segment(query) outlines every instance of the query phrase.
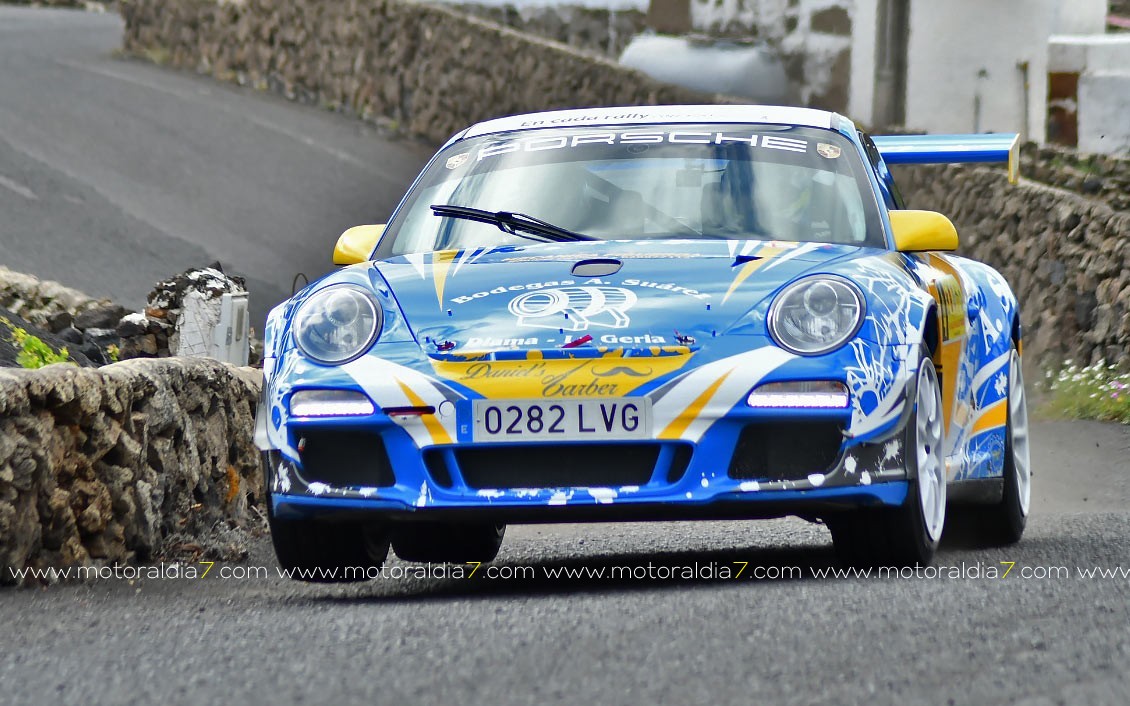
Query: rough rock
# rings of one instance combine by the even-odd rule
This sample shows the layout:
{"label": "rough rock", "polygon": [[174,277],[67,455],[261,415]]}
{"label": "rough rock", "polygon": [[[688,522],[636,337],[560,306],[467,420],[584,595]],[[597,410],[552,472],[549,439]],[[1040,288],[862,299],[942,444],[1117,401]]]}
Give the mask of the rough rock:
{"label": "rough rock", "polygon": [[[895,168],[896,179],[910,207],[941,211],[952,218],[962,238],[960,253],[996,267],[1005,277],[1020,299],[1026,354],[1047,368],[1068,359],[1088,365],[1101,360],[1130,370],[1130,252],[1130,215],[1108,200],[1091,197],[1025,179],[1018,186],[1009,185],[1003,171],[994,168],[955,166]],[[1062,152],[1049,149],[1047,160]],[[1105,168],[1116,168],[1111,160]]]}
{"label": "rough rock", "polygon": [[125,22],[124,51],[255,87],[274,90],[290,98],[393,124],[406,132],[440,142],[472,122],[505,115],[566,107],[717,102],[729,100],[662,84],[606,58],[464,14],[453,8],[396,0],[356,0],[345,3],[257,0],[238,3],[203,0],[136,0],[119,6]]}
{"label": "rough rock", "polygon": [[261,383],[258,372],[203,359],[132,360],[96,369],[57,364],[35,371],[0,369],[0,584],[21,583],[12,570],[134,563],[149,560],[187,538],[205,536],[221,528],[262,526],[259,455],[252,442],[254,408]]}

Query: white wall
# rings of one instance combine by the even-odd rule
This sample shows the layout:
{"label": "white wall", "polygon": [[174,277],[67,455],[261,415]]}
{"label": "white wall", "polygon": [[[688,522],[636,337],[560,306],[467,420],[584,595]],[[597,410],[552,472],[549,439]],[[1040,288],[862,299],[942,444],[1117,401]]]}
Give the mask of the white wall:
{"label": "white wall", "polygon": [[1053,23],[1052,32],[1059,34],[1102,34],[1105,30],[1106,18],[1109,8],[1108,0],[1058,0],[1053,9]]}
{"label": "white wall", "polygon": [[[1031,139],[1043,140],[1046,115],[1048,38],[1051,34],[1058,0],[948,0],[944,3],[931,0],[914,0],[911,5],[907,89],[907,126],[932,132],[1023,132]],[[1029,63],[1027,89],[1018,62]],[[1027,115],[1023,111],[1027,97]]]}
{"label": "white wall", "polygon": [[878,0],[856,0],[853,12],[852,61],[848,116],[862,126],[872,125],[875,78]]}
{"label": "white wall", "polygon": [[1078,148],[1084,152],[1111,154],[1130,156],[1130,111],[1130,72],[1088,72],[1081,76],[1079,86],[1079,109],[1078,113],[1079,141]]}
{"label": "white wall", "polygon": [[1093,71],[1085,73],[1079,79],[1079,147],[1081,151],[1130,157],[1130,120],[1126,120],[1130,112],[1130,72]]}
{"label": "white wall", "polygon": [[1049,39],[1049,71],[1081,73],[1088,71],[1097,71],[1130,72],[1130,32],[1102,35],[1055,35]]}
{"label": "white wall", "polygon": [[1080,74],[1075,110],[1078,129],[1078,147],[1081,151],[1114,154],[1127,154],[1130,150],[1130,87],[1130,34],[1121,33],[1105,35],[1055,35],[1049,41],[1049,71]]}

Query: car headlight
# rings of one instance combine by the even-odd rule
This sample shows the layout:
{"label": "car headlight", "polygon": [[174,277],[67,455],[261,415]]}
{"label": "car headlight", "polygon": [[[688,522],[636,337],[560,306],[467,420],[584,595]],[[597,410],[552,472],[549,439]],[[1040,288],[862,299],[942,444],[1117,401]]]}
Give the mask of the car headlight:
{"label": "car headlight", "polygon": [[858,330],[863,321],[864,311],[863,295],[857,287],[846,279],[829,275],[818,275],[801,279],[783,288],[776,297],[769,311],[768,326],[770,334],[781,347],[801,355],[816,355],[830,352],[845,344]]}
{"label": "car headlight", "polygon": [[350,285],[334,285],[314,294],[299,307],[294,320],[295,341],[301,352],[316,362],[333,365],[349,362],[367,351],[379,335],[383,322],[382,310],[372,296],[360,288]]}
{"label": "car headlight", "polygon": [[290,397],[290,410],[292,415],[298,417],[366,416],[375,413],[375,407],[366,395],[360,392],[349,390],[310,389],[297,391]]}

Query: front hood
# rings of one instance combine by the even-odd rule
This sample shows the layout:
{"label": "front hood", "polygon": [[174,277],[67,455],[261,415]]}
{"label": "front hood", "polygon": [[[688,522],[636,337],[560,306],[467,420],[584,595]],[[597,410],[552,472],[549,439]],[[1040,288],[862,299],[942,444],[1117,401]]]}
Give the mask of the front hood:
{"label": "front hood", "polygon": [[[593,346],[640,347],[686,344],[677,336],[691,336],[700,343],[723,333],[789,281],[809,271],[818,271],[835,259],[861,254],[861,247],[826,244],[758,241],[684,240],[641,241],[637,240],[549,244],[427,253],[399,257],[373,264],[390,287],[416,339],[427,347],[463,352],[508,349],[554,349],[590,335]],[[598,273],[578,268],[584,262]],[[609,274],[599,272],[599,268],[615,269]]]}

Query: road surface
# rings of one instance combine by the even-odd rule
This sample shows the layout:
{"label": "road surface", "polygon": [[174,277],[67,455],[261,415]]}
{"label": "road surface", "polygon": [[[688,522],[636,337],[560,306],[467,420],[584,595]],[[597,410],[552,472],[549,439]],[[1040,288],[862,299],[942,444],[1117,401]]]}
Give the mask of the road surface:
{"label": "road surface", "polygon": [[[279,579],[267,542],[255,541],[247,562],[213,565],[205,578],[105,579],[86,584],[0,592],[0,704],[250,703],[647,704],[1125,704],[1130,702],[1130,580],[1117,570],[1130,569],[1130,434],[1124,426],[1043,421],[1034,430],[1035,498],[1028,534],[1017,547],[983,551],[949,535],[931,575],[905,578],[819,577],[835,567],[826,529],[798,521],[513,527],[493,570],[531,578],[405,577],[411,565],[392,560],[387,578],[353,586],[315,586]],[[285,296],[293,271],[320,272],[337,231],[352,223],[382,219],[428,152],[412,142],[393,142],[350,120],[177,73],[111,58],[119,30],[113,17],[0,7],[0,239],[5,264],[135,304],[155,278],[216,257],[250,277],[253,291]],[[698,578],[666,578],[690,569]],[[1084,577],[1097,568],[1115,575]]]}
{"label": "road surface", "polygon": [[254,321],[263,322],[267,309],[289,296],[296,272],[313,278],[330,270],[332,249],[338,235],[353,224],[383,222],[433,150],[417,141],[389,139],[360,121],[192,75],[114,57],[122,32],[117,15],[0,6],[0,239],[0,264],[139,309],[155,282],[191,267],[220,261],[227,271],[247,277]]}

